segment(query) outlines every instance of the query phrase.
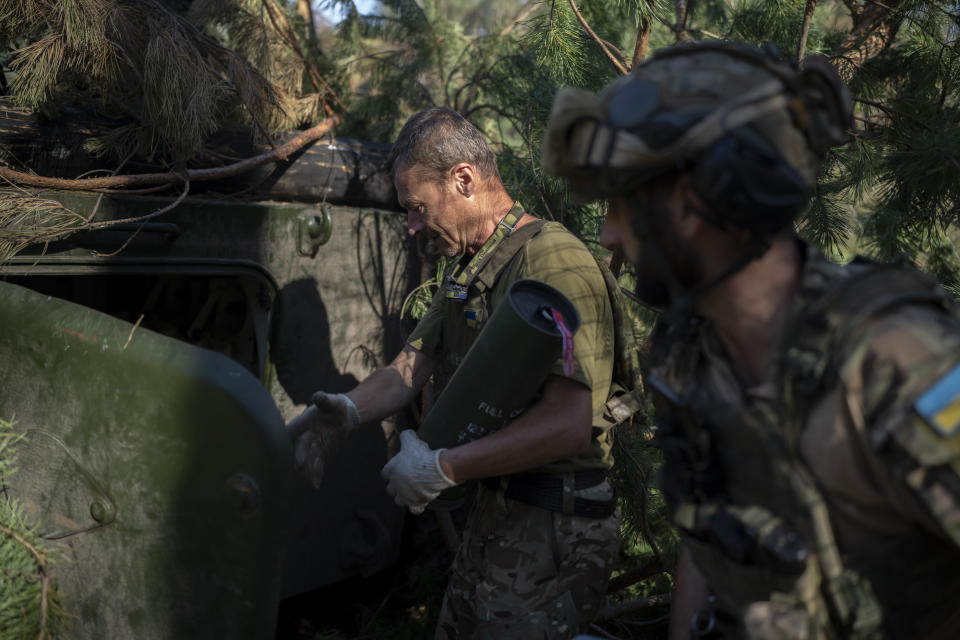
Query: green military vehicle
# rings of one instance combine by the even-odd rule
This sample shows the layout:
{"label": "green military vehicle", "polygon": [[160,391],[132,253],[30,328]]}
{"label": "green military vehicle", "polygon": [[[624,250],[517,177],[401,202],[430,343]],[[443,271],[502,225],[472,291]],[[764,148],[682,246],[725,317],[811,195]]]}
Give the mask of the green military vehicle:
{"label": "green military vehicle", "polygon": [[[193,195],[170,213],[145,223],[119,225],[73,235],[47,246],[33,245],[0,267],[0,415],[27,437],[18,446],[17,473],[3,481],[6,490],[64,555],[53,568],[71,621],[70,638],[204,638],[261,639],[274,637],[280,601],[352,577],[372,575],[395,561],[404,514],[387,496],[378,472],[388,456],[380,425],[370,425],[355,435],[328,469],[319,491],[294,475],[292,449],[284,430],[285,422],[301,411],[314,390],[345,391],[401,347],[400,306],[420,277],[420,266],[382,165],[389,147],[334,139],[314,145],[284,163],[269,166]],[[153,211],[174,198],[58,191],[42,193],[81,214],[120,221]],[[33,121],[14,129],[34,132],[17,143],[58,158],[60,175],[78,175],[68,156],[81,147]]]}

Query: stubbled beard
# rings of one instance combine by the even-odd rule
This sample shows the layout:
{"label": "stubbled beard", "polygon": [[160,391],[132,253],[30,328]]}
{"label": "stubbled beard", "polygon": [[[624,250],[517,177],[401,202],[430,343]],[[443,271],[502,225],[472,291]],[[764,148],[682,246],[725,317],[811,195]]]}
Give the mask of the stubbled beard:
{"label": "stubbled beard", "polygon": [[661,309],[667,309],[681,291],[671,291],[672,285],[689,291],[696,288],[703,280],[703,271],[699,257],[690,247],[684,244],[666,222],[669,213],[666,207],[654,197],[637,204],[632,216],[646,215],[647,219],[645,225],[634,218],[631,231],[640,239],[640,256],[636,265],[636,280],[635,295],[646,304]]}

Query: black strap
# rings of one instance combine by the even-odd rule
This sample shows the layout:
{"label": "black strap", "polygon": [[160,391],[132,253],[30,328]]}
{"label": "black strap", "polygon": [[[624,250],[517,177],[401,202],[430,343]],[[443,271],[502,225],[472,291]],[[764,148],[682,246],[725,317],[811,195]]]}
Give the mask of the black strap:
{"label": "black strap", "polygon": [[[572,511],[564,508],[564,474],[519,474],[503,478],[499,477],[482,479],[482,484],[490,490],[498,491],[506,479],[506,488],[503,492],[505,497],[529,505],[574,516],[594,518],[608,518],[615,512],[617,505],[615,493],[610,500],[596,500],[574,496]],[[606,471],[601,469],[574,472],[573,490],[585,489],[601,484],[606,478]]]}

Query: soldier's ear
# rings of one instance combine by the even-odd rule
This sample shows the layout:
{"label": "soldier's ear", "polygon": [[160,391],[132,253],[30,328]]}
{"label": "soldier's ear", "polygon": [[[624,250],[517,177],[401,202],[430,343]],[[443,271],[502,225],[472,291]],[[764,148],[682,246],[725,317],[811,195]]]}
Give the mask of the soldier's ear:
{"label": "soldier's ear", "polygon": [[478,188],[478,176],[473,166],[466,162],[462,162],[455,165],[451,168],[450,173],[455,188],[459,194],[465,197],[470,197],[475,194]]}

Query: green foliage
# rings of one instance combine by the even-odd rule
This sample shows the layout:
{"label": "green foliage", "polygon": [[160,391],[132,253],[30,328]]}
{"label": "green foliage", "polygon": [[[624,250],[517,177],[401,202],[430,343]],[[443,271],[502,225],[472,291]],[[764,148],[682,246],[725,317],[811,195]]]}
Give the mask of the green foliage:
{"label": "green foliage", "polygon": [[566,84],[574,86],[584,86],[586,82],[585,78],[589,58],[587,37],[568,4],[563,2],[552,2],[549,11],[544,11],[532,19],[527,39],[539,68],[544,70],[551,81],[556,84]]}
{"label": "green foliage", "polygon": [[628,423],[617,428],[614,452],[615,456],[614,481],[622,498],[622,532],[632,556],[638,564],[642,565],[657,561],[665,567],[673,566],[677,550],[678,538],[668,518],[668,511],[663,496],[657,488],[656,473],[661,461],[659,449],[656,445],[650,427],[651,406],[647,412],[636,416]]}
{"label": "green foliage", "polygon": [[[12,640],[44,638],[50,640],[64,637],[68,627],[68,616],[62,604],[55,577],[51,570],[55,555],[48,547],[19,504],[4,492],[0,498],[0,637]],[[13,432],[14,422],[0,419],[0,479],[5,483],[14,472],[16,445],[23,436]]]}
{"label": "green foliage", "polygon": [[[159,156],[175,165],[196,157],[210,134],[229,123],[254,121],[264,133],[285,130],[319,119],[327,90],[296,39],[283,3],[277,0],[195,0],[186,14],[176,9],[177,3],[160,0],[0,0],[0,42],[9,57],[6,64],[13,75],[8,95],[17,104],[55,117],[61,104],[79,104],[120,119],[116,131],[92,144],[92,150],[123,158],[135,152],[143,156]],[[305,74],[315,80],[312,92],[303,88]]]}
{"label": "green foliage", "polygon": [[420,285],[408,294],[401,306],[401,318],[408,315],[415,320],[419,320],[426,314],[437,288],[442,280],[444,274],[453,263],[453,259],[442,257],[436,263],[433,277]]}
{"label": "green foliage", "polygon": [[850,203],[863,208],[858,217],[859,244],[870,256],[883,260],[905,260],[932,272],[947,286],[957,293],[960,274],[960,258],[955,247],[960,199],[960,83],[960,46],[955,5],[952,14],[947,11],[952,3],[921,3],[905,20],[895,44],[865,65],[850,83],[854,92],[865,97],[858,110],[858,141],[852,144],[864,158],[858,165],[858,184],[846,194]]}
{"label": "green foliage", "polygon": [[760,0],[753,0],[736,4],[736,9],[730,13],[725,37],[735,40],[761,44],[767,42],[773,42],[781,51],[790,52],[795,48],[798,30],[806,0],[782,0],[775,2]]}

